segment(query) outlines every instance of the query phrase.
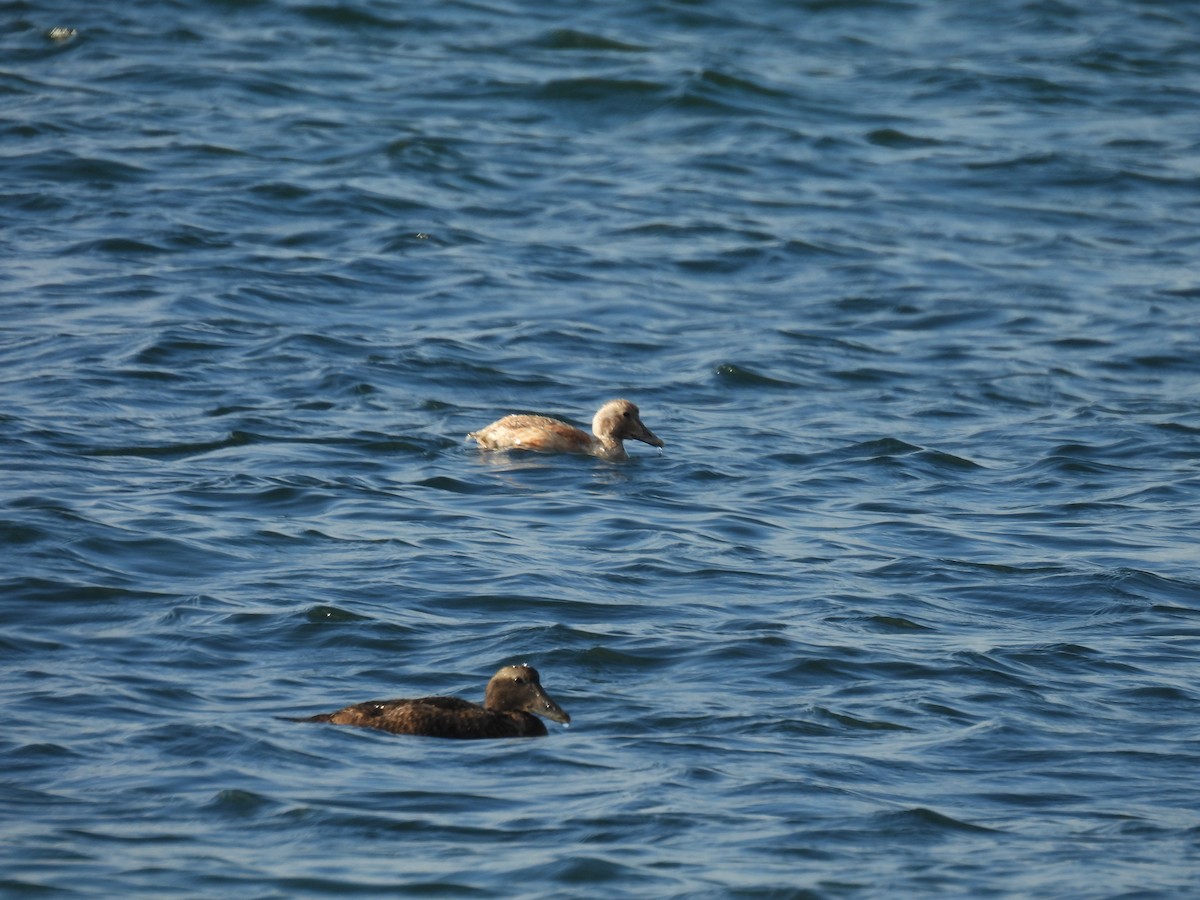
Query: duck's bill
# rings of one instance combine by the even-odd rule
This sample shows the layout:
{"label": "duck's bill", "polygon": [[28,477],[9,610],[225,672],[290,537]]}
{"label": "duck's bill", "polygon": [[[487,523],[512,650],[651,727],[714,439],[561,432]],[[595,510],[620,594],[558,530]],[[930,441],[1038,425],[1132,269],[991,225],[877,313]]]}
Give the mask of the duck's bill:
{"label": "duck's bill", "polygon": [[663,448],[664,442],[655,435],[646,427],[642,426],[640,434],[636,436],[636,439],[654,447]]}
{"label": "duck's bill", "polygon": [[570,716],[553,700],[543,691],[539,691],[539,696],[529,709],[530,712],[560,723],[566,724],[571,721]]}

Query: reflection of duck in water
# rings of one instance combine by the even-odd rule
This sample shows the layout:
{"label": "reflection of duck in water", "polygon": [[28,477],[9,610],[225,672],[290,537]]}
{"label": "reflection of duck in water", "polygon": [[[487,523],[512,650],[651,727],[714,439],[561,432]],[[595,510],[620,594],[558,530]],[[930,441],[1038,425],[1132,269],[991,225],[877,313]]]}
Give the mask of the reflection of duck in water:
{"label": "reflection of duck in water", "polygon": [[585,453],[609,459],[627,459],[622,440],[633,439],[661,448],[664,444],[641,422],[638,407],[628,400],[618,399],[604,404],[595,415],[592,422],[592,435],[557,419],[535,415],[509,415],[466,437],[475,439],[484,450],[505,450],[514,449],[547,452]]}
{"label": "reflection of duck in water", "polygon": [[537,715],[568,724],[571,717],[543,691],[537,670],[524,664],[501,668],[488,683],[483,706],[453,697],[433,697],[362,702],[331,713],[292,720],[369,727],[393,733],[464,739],[478,739],[545,736],[548,731]]}

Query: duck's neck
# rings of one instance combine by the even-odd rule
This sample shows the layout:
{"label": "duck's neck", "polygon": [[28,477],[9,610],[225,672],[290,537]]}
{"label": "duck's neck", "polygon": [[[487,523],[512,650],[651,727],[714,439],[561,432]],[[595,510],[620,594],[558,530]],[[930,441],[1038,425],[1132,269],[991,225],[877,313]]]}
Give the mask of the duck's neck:
{"label": "duck's neck", "polygon": [[623,459],[628,457],[621,440],[611,437],[604,438],[596,435],[592,440],[593,454],[597,456],[608,459]]}

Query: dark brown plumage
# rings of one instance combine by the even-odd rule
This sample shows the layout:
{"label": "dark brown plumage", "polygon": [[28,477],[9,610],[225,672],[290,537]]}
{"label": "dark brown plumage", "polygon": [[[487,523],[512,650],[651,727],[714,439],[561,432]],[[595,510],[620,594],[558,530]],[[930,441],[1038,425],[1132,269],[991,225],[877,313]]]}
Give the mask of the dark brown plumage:
{"label": "dark brown plumage", "polygon": [[483,706],[453,697],[433,697],[362,702],[334,712],[295,720],[367,727],[394,733],[458,739],[484,739],[543,736],[548,732],[538,716],[569,724],[570,716],[541,689],[539,673],[531,666],[517,665],[501,668],[488,684]]}

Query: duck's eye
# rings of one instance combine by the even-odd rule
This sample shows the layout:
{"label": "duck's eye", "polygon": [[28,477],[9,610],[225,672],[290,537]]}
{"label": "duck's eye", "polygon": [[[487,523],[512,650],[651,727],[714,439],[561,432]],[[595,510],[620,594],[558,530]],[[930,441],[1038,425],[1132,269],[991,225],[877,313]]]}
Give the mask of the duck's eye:
{"label": "duck's eye", "polygon": [[525,684],[525,678],[521,676],[514,676],[514,683],[520,685]]}
{"label": "duck's eye", "polygon": [[631,415],[630,411],[627,410],[622,413],[622,417],[626,419],[630,419]]}

